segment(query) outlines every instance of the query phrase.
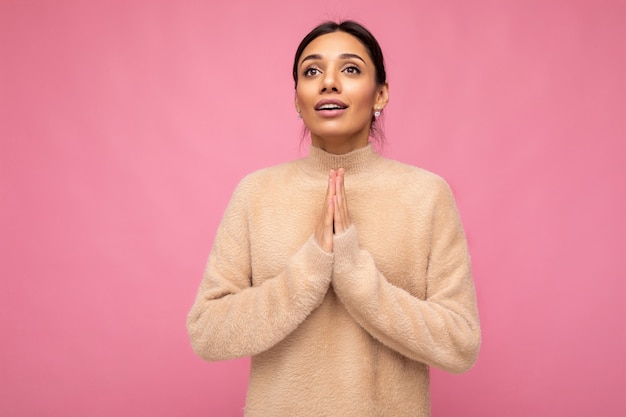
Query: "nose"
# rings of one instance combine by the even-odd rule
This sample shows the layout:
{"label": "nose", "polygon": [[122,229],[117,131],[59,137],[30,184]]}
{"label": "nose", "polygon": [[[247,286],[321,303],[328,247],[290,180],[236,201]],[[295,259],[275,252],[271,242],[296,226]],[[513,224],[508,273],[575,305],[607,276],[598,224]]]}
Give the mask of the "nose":
{"label": "nose", "polygon": [[339,80],[339,78],[334,70],[329,70],[324,73],[321,84],[321,93],[333,92],[337,93],[341,91],[341,86]]}

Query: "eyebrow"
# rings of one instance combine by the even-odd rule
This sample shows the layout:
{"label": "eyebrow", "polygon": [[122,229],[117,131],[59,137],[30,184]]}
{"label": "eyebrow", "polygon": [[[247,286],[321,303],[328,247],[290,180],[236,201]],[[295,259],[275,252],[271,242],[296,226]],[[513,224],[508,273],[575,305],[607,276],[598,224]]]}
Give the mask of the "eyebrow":
{"label": "eyebrow", "polygon": [[[339,55],[340,60],[341,59],[357,59],[361,61],[365,64],[367,64],[366,63],[363,58],[356,54],[350,53],[343,53]],[[307,56],[301,60],[300,65],[302,65],[305,61],[310,60],[320,60],[323,58],[321,54],[312,54]]]}

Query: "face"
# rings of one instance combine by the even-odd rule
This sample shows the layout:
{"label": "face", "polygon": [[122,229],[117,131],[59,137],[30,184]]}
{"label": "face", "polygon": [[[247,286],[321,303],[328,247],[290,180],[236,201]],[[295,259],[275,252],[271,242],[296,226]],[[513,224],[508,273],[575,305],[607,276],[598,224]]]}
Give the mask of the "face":
{"label": "face", "polygon": [[346,152],[367,145],[371,121],[377,106],[380,111],[388,102],[388,88],[386,84],[382,86],[377,85],[375,79],[375,67],[364,45],[355,37],[347,33],[338,31],[320,36],[312,41],[304,50],[298,63],[298,80],[295,103],[297,110],[301,113],[303,121],[310,131],[313,145],[329,151],[331,148]]}

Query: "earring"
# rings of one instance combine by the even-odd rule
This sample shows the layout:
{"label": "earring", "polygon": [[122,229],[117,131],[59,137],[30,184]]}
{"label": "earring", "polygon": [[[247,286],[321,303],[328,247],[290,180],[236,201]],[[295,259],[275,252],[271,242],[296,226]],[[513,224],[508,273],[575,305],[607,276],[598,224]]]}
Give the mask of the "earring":
{"label": "earring", "polygon": [[377,105],[376,110],[374,113],[374,117],[376,118],[380,117],[381,113],[381,112],[378,106]]}
{"label": "earring", "polygon": [[298,119],[302,119],[301,111],[298,109],[297,111],[298,115],[297,117]]}

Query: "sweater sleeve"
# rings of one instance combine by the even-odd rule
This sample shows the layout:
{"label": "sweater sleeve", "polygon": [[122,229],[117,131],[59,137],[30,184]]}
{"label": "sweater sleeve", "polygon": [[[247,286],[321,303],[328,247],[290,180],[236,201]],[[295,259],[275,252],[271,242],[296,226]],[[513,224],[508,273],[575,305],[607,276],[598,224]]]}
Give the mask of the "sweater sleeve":
{"label": "sweater sleeve", "polygon": [[205,360],[222,360],[254,355],[269,349],[290,334],[323,300],[328,288],[332,271],[333,255],[322,250],[311,237],[304,244],[288,261],[284,269],[274,277],[265,280],[261,285],[253,286],[250,253],[249,223],[246,206],[247,199],[241,183],[234,194],[217,231],[214,243],[196,299],[187,317],[187,328],[193,350]]}
{"label": "sweater sleeve", "polygon": [[432,216],[432,233],[426,280],[426,298],[423,300],[390,283],[377,268],[371,254],[359,247],[357,231],[354,225],[341,235],[335,238],[334,249],[335,258],[333,282],[334,289],[354,319],[375,338],[392,349],[409,358],[455,373],[467,371],[476,360],[480,344],[480,333],[474,286],[472,279],[467,245],[464,233],[452,194],[446,183],[439,192]]}

